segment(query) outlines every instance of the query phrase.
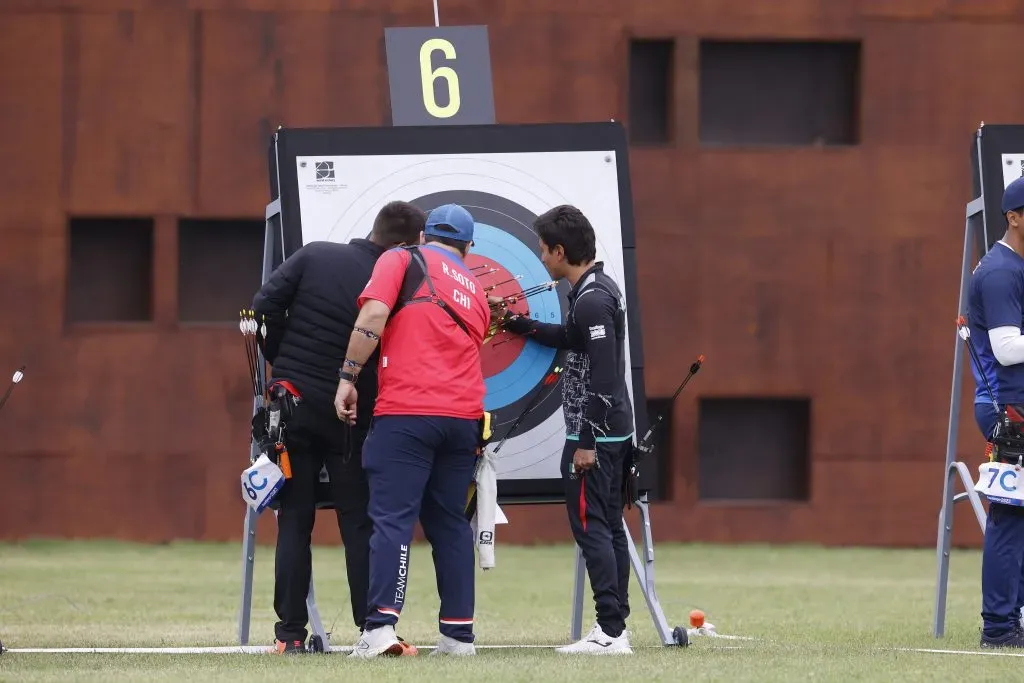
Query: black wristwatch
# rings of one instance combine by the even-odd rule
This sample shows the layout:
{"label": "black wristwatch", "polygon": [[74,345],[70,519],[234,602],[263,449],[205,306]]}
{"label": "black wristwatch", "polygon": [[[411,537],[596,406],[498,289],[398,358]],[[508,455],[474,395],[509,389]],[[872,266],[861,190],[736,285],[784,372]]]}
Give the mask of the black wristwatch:
{"label": "black wristwatch", "polygon": [[339,380],[346,381],[355,384],[357,379],[357,375],[339,368]]}

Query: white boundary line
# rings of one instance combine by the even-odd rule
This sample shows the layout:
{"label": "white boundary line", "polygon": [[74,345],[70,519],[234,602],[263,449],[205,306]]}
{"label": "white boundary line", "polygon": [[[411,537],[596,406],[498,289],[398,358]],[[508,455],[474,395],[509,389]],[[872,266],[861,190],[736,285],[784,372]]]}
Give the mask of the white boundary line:
{"label": "white boundary line", "polygon": [[[148,654],[270,654],[271,646],[262,644],[261,646],[223,646],[201,647],[72,647],[62,648],[5,648],[3,653],[89,653]],[[524,644],[522,645],[476,645],[477,649],[511,650],[516,649],[548,649],[553,650],[561,645],[546,645]],[[331,653],[350,652],[354,646],[331,646]],[[437,646],[429,645],[427,646],[417,646],[417,650],[433,650]],[[638,646],[654,648],[663,646]]]}
{"label": "white boundary line", "polygon": [[[270,654],[270,645],[259,646],[223,646],[201,647],[77,647],[55,648],[4,648],[3,653],[40,654],[104,654],[108,653],[125,654]],[[540,649],[553,650],[562,645],[538,645],[534,644],[504,645],[476,645],[477,649],[511,650],[524,649]],[[353,646],[332,646],[329,654],[352,651]],[[632,649],[660,649],[674,646],[656,645],[634,645]],[[437,646],[417,646],[417,650],[433,650]],[[741,646],[723,646],[715,649],[742,649]]]}
{"label": "white boundary line", "polygon": [[270,645],[266,646],[236,646],[214,647],[82,647],[54,648],[5,648],[4,654],[13,653],[108,653],[131,654],[252,654],[269,653]]}
{"label": "white boundary line", "polygon": [[1024,652],[986,651],[956,650],[928,649],[908,648],[895,648],[896,651],[941,654],[972,655],[993,656],[1024,657]]}
{"label": "white boundary line", "polygon": [[[78,647],[56,648],[4,648],[2,653],[43,654],[104,654],[108,653],[119,654],[270,654],[270,645],[255,646],[169,647]],[[910,652],[933,654],[988,656],[1024,657],[1024,652],[986,651],[913,648],[882,648],[883,651]],[[498,650],[536,649],[554,650],[560,645],[539,645],[535,644],[503,645],[477,645],[477,649],[485,650],[489,649]],[[331,646],[331,653],[351,652],[353,646]],[[660,649],[673,646],[657,645],[634,645],[633,649]],[[715,649],[743,649],[741,645],[715,647]],[[735,636],[731,637],[717,636],[721,638],[751,640],[755,639]],[[420,650],[433,650],[436,646],[416,646]]]}

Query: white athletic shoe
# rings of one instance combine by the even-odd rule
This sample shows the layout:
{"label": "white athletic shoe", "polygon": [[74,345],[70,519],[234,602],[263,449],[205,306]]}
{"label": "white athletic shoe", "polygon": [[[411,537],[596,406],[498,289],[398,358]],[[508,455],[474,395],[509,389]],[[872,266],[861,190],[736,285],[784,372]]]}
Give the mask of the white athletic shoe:
{"label": "white athletic shoe", "polygon": [[396,634],[394,626],[388,625],[369,631],[364,631],[348,657],[371,658],[381,656],[400,656],[404,654],[405,647]]}
{"label": "white athletic shoe", "polygon": [[570,645],[557,648],[557,653],[564,654],[609,655],[618,655],[633,654],[629,641],[627,632],[623,632],[619,637],[613,638],[604,633],[600,626],[595,624],[591,631],[579,641]]}
{"label": "white athletic shoe", "polygon": [[[627,639],[631,636],[631,632],[627,627],[623,631],[622,636]],[[595,621],[592,626],[592,633],[595,629],[599,630],[599,624]],[[1021,609],[1024,610],[1024,608]]]}
{"label": "white athletic shoe", "polygon": [[441,635],[436,648],[430,654],[430,656],[442,655],[463,656],[472,656],[476,654],[474,643],[467,643],[459,641],[445,635]]}

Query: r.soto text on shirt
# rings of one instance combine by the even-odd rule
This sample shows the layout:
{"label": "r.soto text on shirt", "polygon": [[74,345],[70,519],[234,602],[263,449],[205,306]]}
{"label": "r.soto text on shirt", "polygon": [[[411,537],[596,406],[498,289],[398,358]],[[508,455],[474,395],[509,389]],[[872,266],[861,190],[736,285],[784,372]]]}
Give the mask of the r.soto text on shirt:
{"label": "r.soto text on shirt", "polygon": [[444,262],[441,263],[443,272],[464,287],[470,290],[471,293],[476,294],[476,285],[472,278],[456,270],[449,268],[448,264]]}
{"label": "r.soto text on shirt", "polygon": [[[442,262],[442,269],[444,273],[453,279],[462,286],[470,290],[472,293],[476,294],[476,285],[472,278],[468,277],[462,273],[448,267],[447,263]],[[456,286],[453,290],[452,296],[454,301],[467,309],[471,309],[472,305],[471,297]]]}

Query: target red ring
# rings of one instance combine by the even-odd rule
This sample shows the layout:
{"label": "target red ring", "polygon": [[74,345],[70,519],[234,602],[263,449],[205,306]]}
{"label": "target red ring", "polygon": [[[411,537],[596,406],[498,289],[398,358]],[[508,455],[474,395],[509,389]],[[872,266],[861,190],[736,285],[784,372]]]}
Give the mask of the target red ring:
{"label": "target red ring", "polygon": [[[476,276],[478,281],[486,288],[494,286],[487,292],[487,296],[506,297],[522,295],[523,291],[519,281],[514,278],[519,274],[510,273],[505,267],[493,260],[470,252],[465,259],[466,264]],[[524,338],[504,332],[500,332],[485,341],[481,351],[481,362],[484,378],[496,376],[510,366],[520,354],[525,344]],[[526,315],[530,312],[526,298],[521,298],[513,304],[509,304],[508,309],[514,313]]]}

